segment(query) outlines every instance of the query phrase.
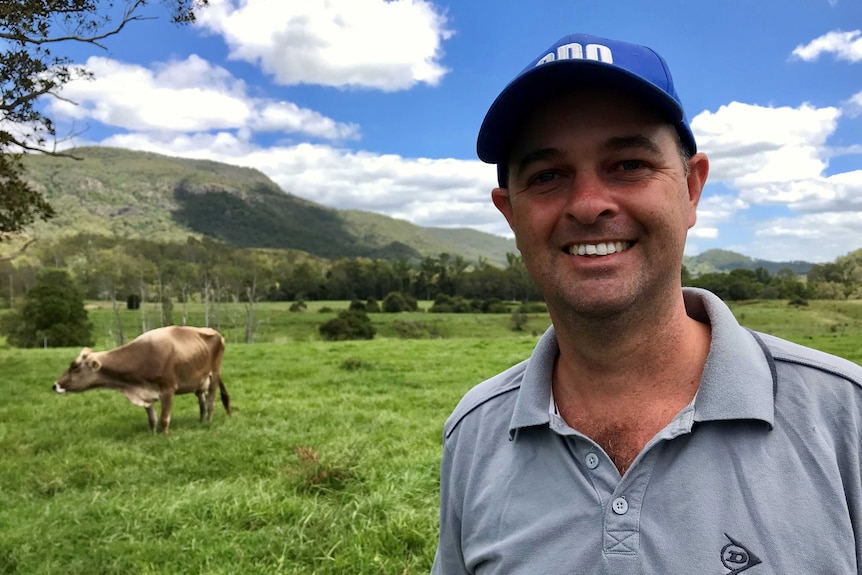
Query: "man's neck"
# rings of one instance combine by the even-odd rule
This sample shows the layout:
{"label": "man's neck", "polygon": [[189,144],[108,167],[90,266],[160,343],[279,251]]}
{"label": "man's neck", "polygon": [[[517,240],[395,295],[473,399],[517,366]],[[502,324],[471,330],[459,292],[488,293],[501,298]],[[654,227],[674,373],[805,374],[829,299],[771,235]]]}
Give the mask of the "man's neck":
{"label": "man's neck", "polygon": [[709,326],[689,318],[681,299],[664,314],[624,321],[617,320],[585,321],[575,324],[554,322],[560,353],[554,369],[554,392],[559,404],[570,407],[577,406],[580,411],[602,411],[604,406],[611,406],[619,414],[630,404],[635,411],[653,405],[661,411],[690,401],[697,389],[708,352],[711,338]]}
{"label": "man's neck", "polygon": [[601,326],[581,326],[577,329],[554,323],[560,351],[553,372],[553,394],[560,414],[571,427],[585,434],[603,447],[623,474],[648,441],[663,428],[692,400],[698,389],[711,340],[710,327],[686,315],[681,301],[679,309],[662,321],[656,320],[646,327],[635,329],[630,323],[625,330],[614,330],[615,322],[606,322]]}

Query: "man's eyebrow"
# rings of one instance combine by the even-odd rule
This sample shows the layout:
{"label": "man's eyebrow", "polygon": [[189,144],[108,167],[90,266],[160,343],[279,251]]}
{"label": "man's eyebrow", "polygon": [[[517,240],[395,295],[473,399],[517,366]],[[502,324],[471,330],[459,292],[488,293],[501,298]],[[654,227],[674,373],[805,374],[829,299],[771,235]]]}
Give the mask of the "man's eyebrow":
{"label": "man's eyebrow", "polygon": [[629,136],[619,136],[610,138],[603,144],[603,148],[608,151],[621,151],[633,148],[638,148],[646,150],[654,154],[658,155],[662,153],[659,145],[651,139],[642,135],[633,135]]}
{"label": "man's eyebrow", "polygon": [[517,160],[516,169],[516,173],[521,173],[527,169],[530,164],[560,157],[563,155],[561,151],[555,148],[543,148],[526,153]]}

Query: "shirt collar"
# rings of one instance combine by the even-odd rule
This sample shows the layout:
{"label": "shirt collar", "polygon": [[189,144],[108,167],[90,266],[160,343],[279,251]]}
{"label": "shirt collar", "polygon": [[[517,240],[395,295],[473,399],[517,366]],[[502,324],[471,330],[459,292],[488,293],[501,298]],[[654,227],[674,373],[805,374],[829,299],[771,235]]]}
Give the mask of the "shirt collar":
{"label": "shirt collar", "polygon": [[[712,339],[700,386],[694,401],[694,421],[699,422],[715,420],[756,419],[768,423],[771,429],[774,422],[774,380],[769,358],[753,333],[741,326],[725,303],[711,292],[695,288],[683,288],[686,312],[690,317],[711,325]],[[549,424],[550,418],[551,385],[554,364],[559,350],[554,328],[550,326],[540,339],[526,365],[510,423],[509,434],[511,439],[519,428]]]}

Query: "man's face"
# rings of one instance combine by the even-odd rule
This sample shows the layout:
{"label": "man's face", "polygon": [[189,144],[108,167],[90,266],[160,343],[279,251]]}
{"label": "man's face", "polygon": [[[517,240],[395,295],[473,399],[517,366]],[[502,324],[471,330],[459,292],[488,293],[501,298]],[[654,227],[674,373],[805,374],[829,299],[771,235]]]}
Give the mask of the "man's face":
{"label": "man's face", "polygon": [[509,222],[529,272],[542,290],[553,315],[568,313],[592,317],[608,317],[643,305],[647,311],[657,303],[670,301],[680,286],[680,268],[687,231],[695,222],[695,211],[709,167],[705,156],[697,153],[689,162],[690,173],[687,177],[673,128],[632,99],[617,92],[578,91],[546,102],[527,119],[510,152],[508,189],[497,188],[491,193],[495,204]]}

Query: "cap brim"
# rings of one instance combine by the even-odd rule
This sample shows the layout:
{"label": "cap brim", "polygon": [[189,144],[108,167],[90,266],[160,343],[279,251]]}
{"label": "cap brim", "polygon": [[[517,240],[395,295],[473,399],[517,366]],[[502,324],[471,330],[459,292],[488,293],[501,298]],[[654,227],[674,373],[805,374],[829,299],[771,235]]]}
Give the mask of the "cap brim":
{"label": "cap brim", "polygon": [[506,163],[513,139],[530,113],[542,102],[554,95],[579,87],[619,89],[635,97],[664,117],[675,126],[683,139],[683,143],[694,152],[694,139],[684,121],[684,113],[680,105],[665,92],[644,79],[619,68],[591,60],[573,60],[569,59],[546,63],[522,74],[508,85],[494,101],[484,119],[477,140],[477,156],[484,162],[496,164]]}

